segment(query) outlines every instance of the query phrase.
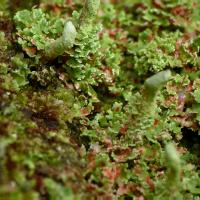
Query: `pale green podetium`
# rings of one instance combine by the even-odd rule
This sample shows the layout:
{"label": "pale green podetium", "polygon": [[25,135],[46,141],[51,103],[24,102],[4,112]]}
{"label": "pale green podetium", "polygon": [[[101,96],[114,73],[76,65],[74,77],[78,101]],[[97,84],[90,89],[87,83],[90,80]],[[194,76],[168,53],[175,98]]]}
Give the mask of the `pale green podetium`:
{"label": "pale green podetium", "polygon": [[[45,54],[47,58],[53,59],[60,55],[62,55],[66,50],[71,48],[74,45],[77,34],[76,28],[75,27],[71,21],[69,21],[65,23],[65,24],[63,33],[61,37],[57,39],[52,42],[48,43],[45,49]],[[95,19],[97,14],[100,3],[100,0],[86,0],[80,16],[79,19],[78,25],[80,29],[89,24]]]}
{"label": "pale green podetium", "polygon": [[174,187],[178,186],[178,184],[180,180],[181,163],[180,160],[178,153],[176,150],[176,149],[172,143],[168,143],[165,148],[166,156],[166,161],[168,169],[168,175],[167,173],[168,178],[167,183],[170,187]]}
{"label": "pale green podetium", "polygon": [[144,86],[144,94],[146,98],[147,101],[149,102],[153,101],[155,97],[157,92],[171,77],[171,71],[169,70],[164,70],[166,71],[162,71],[152,76],[145,81]]}
{"label": "pale green podetium", "polygon": [[70,21],[69,21],[65,23],[64,29],[61,37],[52,42],[48,43],[45,49],[45,55],[49,58],[53,59],[60,55],[62,55],[66,50],[70,48],[74,45],[75,39],[77,34],[76,29],[72,22]]}
{"label": "pale green podetium", "polygon": [[[154,120],[156,113],[157,108],[156,101],[156,96],[157,96],[159,91],[166,83],[166,82],[170,80],[171,76],[171,71],[169,70],[164,70],[166,71],[162,71],[152,76],[147,79],[146,80],[144,84],[143,89],[141,93],[142,94],[141,99],[142,104],[138,111],[139,112],[141,117],[140,121],[143,122],[147,122],[147,124],[152,125],[150,124],[148,119],[150,119]],[[142,107],[142,111],[141,113],[141,109]]]}
{"label": "pale green podetium", "polygon": [[90,23],[96,18],[100,4],[100,0],[85,0],[85,3],[80,16],[79,21],[79,26],[83,26],[88,24],[89,23]]}
{"label": "pale green podetium", "polygon": [[156,106],[156,97],[158,92],[171,77],[171,71],[169,70],[164,70],[166,71],[162,71],[148,78],[145,82],[143,88],[141,92],[141,100],[142,104],[140,108],[141,108],[142,108],[143,112],[141,112],[141,109],[139,111],[142,115],[143,116],[147,115],[149,117],[154,115],[155,114]]}
{"label": "pale green podetium", "polygon": [[127,107],[127,111],[131,113],[130,116],[129,120],[133,122],[130,131],[129,137],[133,138],[132,137],[133,134],[136,141],[143,141],[141,137],[142,135],[146,135],[147,136],[146,132],[150,129],[151,129],[155,118],[157,110],[156,97],[158,94],[158,92],[171,77],[171,73],[170,70],[166,70],[158,73],[148,78],[145,82],[141,91],[136,93],[132,98],[131,102],[133,102]]}

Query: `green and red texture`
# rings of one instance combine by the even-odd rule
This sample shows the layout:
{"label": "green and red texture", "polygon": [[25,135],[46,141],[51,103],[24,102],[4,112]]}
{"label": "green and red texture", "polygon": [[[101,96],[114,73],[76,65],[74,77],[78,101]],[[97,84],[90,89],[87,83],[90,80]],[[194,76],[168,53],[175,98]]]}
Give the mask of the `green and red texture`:
{"label": "green and red texture", "polygon": [[198,200],[200,193],[200,138],[199,134],[200,124],[200,0],[100,0],[42,0],[32,1],[12,0],[0,0],[0,199],[5,200],[114,200]]}

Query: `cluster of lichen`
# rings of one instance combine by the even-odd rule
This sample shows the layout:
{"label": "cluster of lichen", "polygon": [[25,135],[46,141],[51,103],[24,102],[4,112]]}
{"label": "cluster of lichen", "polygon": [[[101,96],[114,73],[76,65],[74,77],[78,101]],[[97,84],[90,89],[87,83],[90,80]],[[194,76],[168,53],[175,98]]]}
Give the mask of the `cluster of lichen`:
{"label": "cluster of lichen", "polygon": [[82,199],[131,199],[164,200],[199,199],[200,191],[199,163],[200,149],[199,139],[200,121],[200,80],[199,76],[200,54],[200,11],[200,2],[196,0],[120,0],[85,0],[85,2],[78,0],[47,0],[27,1],[15,0],[11,1],[0,0],[0,199],[7,200],[19,200],[28,199],[32,200],[47,199],[55,200]]}

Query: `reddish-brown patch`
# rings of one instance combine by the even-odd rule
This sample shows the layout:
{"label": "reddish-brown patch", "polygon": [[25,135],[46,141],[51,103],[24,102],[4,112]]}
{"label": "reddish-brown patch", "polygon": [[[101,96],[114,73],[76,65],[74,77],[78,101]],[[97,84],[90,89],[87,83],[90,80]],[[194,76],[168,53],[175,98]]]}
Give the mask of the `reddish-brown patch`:
{"label": "reddish-brown patch", "polygon": [[[0,88],[0,97],[2,97],[4,93],[4,90]],[[0,82],[1,82],[1,81],[0,80]]]}
{"label": "reddish-brown patch", "polygon": [[124,126],[120,128],[119,133],[121,136],[124,136],[126,133],[128,129],[128,125],[126,123]]}
{"label": "reddish-brown patch", "polygon": [[175,58],[178,58],[180,55],[180,48],[183,42],[183,39],[181,38],[176,41],[176,42],[174,54]]}
{"label": "reddish-brown patch", "polygon": [[155,127],[159,124],[159,120],[157,119],[155,119],[154,122],[154,127]]}
{"label": "reddish-brown patch", "polygon": [[175,116],[171,117],[172,119],[173,120],[181,124],[182,127],[192,127],[194,125],[189,116],[185,115],[180,116],[179,114],[179,116]]}
{"label": "reddish-brown patch", "polygon": [[188,15],[188,9],[185,7],[181,5],[177,6],[173,8],[172,7],[171,13],[175,15],[181,16],[182,17],[186,17],[184,16]]}
{"label": "reddish-brown patch", "polygon": [[120,195],[127,194],[128,193],[130,189],[129,188],[127,184],[120,184],[118,190],[117,191],[117,195],[122,196]]}
{"label": "reddish-brown patch", "polygon": [[81,107],[81,112],[82,116],[86,116],[90,114],[91,110],[90,108],[86,107],[82,108]]}
{"label": "reddish-brown patch", "polygon": [[44,186],[43,179],[43,177],[39,175],[36,175],[35,177],[36,183],[35,188],[36,186],[36,190],[42,191]]}
{"label": "reddish-brown patch", "polygon": [[110,37],[114,37],[116,35],[116,31],[114,30],[109,30],[109,35]]}
{"label": "reddish-brown patch", "polygon": [[114,150],[115,157],[115,161],[120,162],[121,162],[125,161],[130,154],[131,154],[132,150],[131,148],[122,149],[118,148]]}
{"label": "reddish-brown patch", "polygon": [[32,55],[32,56],[36,54],[37,50],[35,47],[28,47],[24,49],[28,55]]}
{"label": "reddish-brown patch", "polygon": [[118,167],[114,166],[113,167],[109,168],[111,167],[103,167],[103,175],[109,179],[109,181],[113,183],[113,181],[114,183],[116,179],[120,176],[121,172],[121,171]]}
{"label": "reddish-brown patch", "polygon": [[153,192],[155,191],[155,186],[153,180],[149,177],[151,176],[147,176],[146,178],[146,182],[149,186],[152,193]]}
{"label": "reddish-brown patch", "polygon": [[86,185],[86,189],[88,192],[92,192],[97,189],[97,186],[95,184],[89,183]]}
{"label": "reddish-brown patch", "polygon": [[159,9],[163,7],[163,5],[161,1],[159,0],[153,0],[152,3],[154,7],[159,8]]}
{"label": "reddish-brown patch", "polygon": [[144,3],[137,3],[134,5],[134,9],[142,9],[142,10],[146,9],[146,7]]}
{"label": "reddish-brown patch", "polygon": [[126,184],[120,184],[118,190],[117,189],[117,194],[120,196],[124,194],[126,194],[130,192],[134,193],[136,196],[140,198],[141,197],[141,193],[140,189],[141,190],[140,186],[134,183],[130,183]]}
{"label": "reddish-brown patch", "polygon": [[166,98],[165,102],[164,103],[166,107],[167,105],[167,107],[171,105],[175,102],[177,102],[177,97],[175,96],[170,96]]}
{"label": "reddish-brown patch", "polygon": [[[187,92],[192,92],[193,90],[193,82],[190,82],[186,89]],[[199,85],[200,87],[200,84]]]}
{"label": "reddish-brown patch", "polygon": [[71,5],[73,2],[73,0],[66,0],[66,4],[69,5]]}
{"label": "reddish-brown patch", "polygon": [[54,5],[53,7],[52,5],[52,11],[57,14],[60,14],[61,12],[61,8],[58,6]]}

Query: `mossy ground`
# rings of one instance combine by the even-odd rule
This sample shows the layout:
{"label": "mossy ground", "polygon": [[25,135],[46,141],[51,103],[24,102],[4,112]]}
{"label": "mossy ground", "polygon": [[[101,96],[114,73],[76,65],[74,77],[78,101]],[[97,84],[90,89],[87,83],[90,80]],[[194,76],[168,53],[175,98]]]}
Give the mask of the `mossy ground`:
{"label": "mossy ground", "polygon": [[[126,200],[132,199],[145,200],[199,200],[200,190],[200,138],[199,134],[200,122],[200,0],[195,0],[120,0],[102,0],[97,14],[95,10],[99,0],[88,0],[90,6],[88,11],[82,0],[42,0],[32,1],[12,0],[0,0],[0,200],[48,200],[71,200],[86,199],[109,200],[113,199]],[[73,46],[57,45],[62,48],[56,53],[52,51],[47,55],[47,48],[51,47],[56,41],[61,42],[65,21],[72,21],[77,32],[76,39],[72,40]],[[160,80],[170,71],[171,76],[164,81]]]}

